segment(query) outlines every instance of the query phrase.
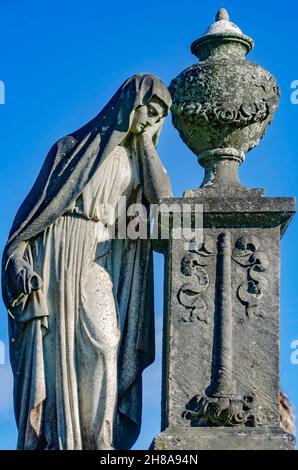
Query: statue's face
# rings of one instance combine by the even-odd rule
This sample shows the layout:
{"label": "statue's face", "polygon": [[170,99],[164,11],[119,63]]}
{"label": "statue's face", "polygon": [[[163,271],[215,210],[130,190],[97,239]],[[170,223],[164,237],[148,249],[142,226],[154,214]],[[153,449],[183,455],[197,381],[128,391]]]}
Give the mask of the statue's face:
{"label": "statue's face", "polygon": [[135,111],[130,131],[135,134],[139,134],[145,131],[149,127],[153,126],[161,120],[165,116],[166,112],[166,107],[164,103],[158,98],[154,96],[150,100],[146,105],[139,106]]}

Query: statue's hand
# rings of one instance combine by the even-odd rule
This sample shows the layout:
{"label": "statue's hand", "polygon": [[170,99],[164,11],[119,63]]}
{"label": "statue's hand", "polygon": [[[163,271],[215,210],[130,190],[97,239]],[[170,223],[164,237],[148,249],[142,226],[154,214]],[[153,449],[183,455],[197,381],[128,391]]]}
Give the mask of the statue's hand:
{"label": "statue's hand", "polygon": [[17,288],[18,293],[30,294],[34,291],[38,290],[42,287],[43,283],[41,278],[36,272],[32,270],[28,262],[19,257],[13,256],[11,260],[11,274],[15,284],[16,290]]}
{"label": "statue's hand", "polygon": [[147,141],[145,140],[149,139],[152,141],[154,136],[159,132],[162,123],[159,120],[158,122],[151,126],[146,127],[143,132],[139,135],[140,140]]}

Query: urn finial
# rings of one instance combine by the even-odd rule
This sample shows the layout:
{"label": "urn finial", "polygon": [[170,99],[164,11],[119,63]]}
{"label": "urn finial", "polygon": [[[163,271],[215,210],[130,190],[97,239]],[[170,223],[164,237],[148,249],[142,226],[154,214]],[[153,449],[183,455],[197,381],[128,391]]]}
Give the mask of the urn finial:
{"label": "urn finial", "polygon": [[220,8],[217,13],[215,19],[217,21],[225,20],[229,21],[229,16],[228,11],[224,8]]}
{"label": "urn finial", "polygon": [[223,8],[218,11],[215,21],[202,36],[192,43],[190,51],[201,60],[196,64],[192,65],[171,82],[170,89],[173,101],[172,110],[174,125],[178,130],[182,139],[198,157],[199,163],[205,168],[205,176],[201,187],[226,188],[236,187],[242,189],[238,175],[238,167],[244,160],[245,154],[258,145],[274,115],[279,101],[279,90],[274,77],[260,66],[245,59],[245,55],[253,48],[253,40],[241,32],[239,27],[230,21],[227,11]]}
{"label": "urn finial", "polygon": [[224,57],[233,55],[240,57],[246,54],[252,50],[254,43],[252,39],[246,35],[242,33],[241,29],[229,19],[229,15],[226,9],[222,8],[216,13],[215,21],[207,30],[204,34],[192,43],[191,48],[192,53],[201,60],[205,60],[209,57]]}

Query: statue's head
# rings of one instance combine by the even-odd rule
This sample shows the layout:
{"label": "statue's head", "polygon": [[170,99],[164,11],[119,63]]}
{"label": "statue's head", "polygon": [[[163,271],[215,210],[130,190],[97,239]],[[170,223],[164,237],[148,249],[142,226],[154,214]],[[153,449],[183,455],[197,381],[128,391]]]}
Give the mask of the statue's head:
{"label": "statue's head", "polygon": [[122,87],[122,99],[126,102],[125,109],[129,108],[128,103],[130,103],[129,127],[129,132],[135,134],[139,134],[145,131],[149,127],[156,126],[158,129],[158,123],[162,124],[163,118],[168,115],[172,102],[171,96],[167,87],[159,78],[151,74],[143,73],[134,76],[128,79]]}
{"label": "statue's head", "polygon": [[145,104],[138,106],[135,111],[131,126],[129,131],[135,134],[139,134],[145,131],[149,127],[151,127],[161,122],[164,117],[168,114],[168,108],[166,103],[162,99],[155,95]]}
{"label": "statue's head", "polygon": [[[157,77],[148,73],[141,73],[133,76],[127,79],[121,86],[109,102],[97,116],[83,129],[82,135],[91,129],[97,133],[99,129],[101,133],[102,144],[107,146],[109,151],[125,139],[130,133],[135,134],[140,134],[146,129],[152,126],[156,132],[152,134],[154,145],[157,142],[159,133],[164,117],[168,115],[172,102],[171,96],[169,91],[165,84]],[[82,139],[81,135],[77,138]]]}

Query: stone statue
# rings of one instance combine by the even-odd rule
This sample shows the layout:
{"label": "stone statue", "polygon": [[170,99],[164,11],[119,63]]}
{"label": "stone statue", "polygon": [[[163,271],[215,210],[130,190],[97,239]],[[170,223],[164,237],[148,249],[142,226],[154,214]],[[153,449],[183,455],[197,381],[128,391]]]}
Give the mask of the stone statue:
{"label": "stone statue", "polygon": [[165,85],[157,78],[148,74],[141,74],[128,79],[99,114],[83,127],[59,140],[50,150],[34,185],[17,213],[4,251],[2,280],[3,296],[9,315],[10,357],[14,376],[14,402],[18,433],[17,449],[130,449],[140,432],[142,396],[142,371],[154,361],[154,340],[152,251],[149,239],[109,238],[106,233],[117,221],[116,215],[119,198],[125,196],[129,204],[137,202],[145,205],[171,195],[169,180],[155,149],[161,125],[171,105],[171,97]]}

